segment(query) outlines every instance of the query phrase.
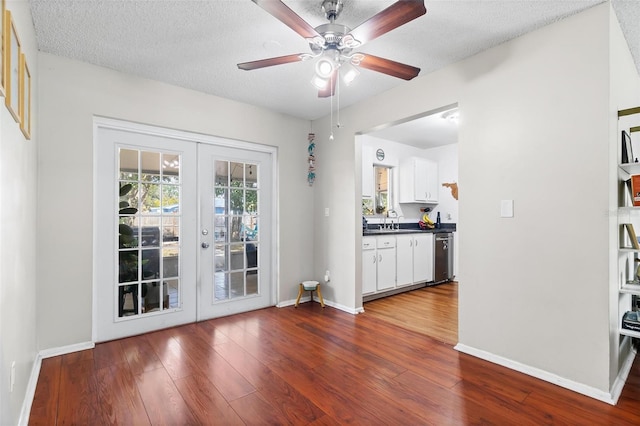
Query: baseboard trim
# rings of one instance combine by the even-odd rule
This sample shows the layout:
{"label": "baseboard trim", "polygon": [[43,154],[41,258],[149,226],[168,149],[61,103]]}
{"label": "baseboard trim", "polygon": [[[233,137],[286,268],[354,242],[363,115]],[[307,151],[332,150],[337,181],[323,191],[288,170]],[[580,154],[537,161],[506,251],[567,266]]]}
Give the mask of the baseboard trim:
{"label": "baseboard trim", "polygon": [[[324,299],[325,306],[326,305],[351,314],[357,314],[365,312],[362,307],[358,308],[350,308],[346,306],[336,303],[330,300]],[[290,299],[292,300],[283,301],[277,304],[276,307],[281,308],[295,305],[295,299]],[[300,303],[306,303],[311,301],[311,299],[308,295],[301,298]],[[313,299],[315,303],[319,303],[317,297]]]}
{"label": "baseboard trim", "polygon": [[508,368],[565,388],[584,395],[607,403],[613,405],[617,402],[617,398],[613,398],[612,394],[603,391],[584,384],[573,381],[556,375],[549,372],[520,363],[491,353],[459,343],[453,347],[459,351],[476,357]]}
{"label": "baseboard trim", "polygon": [[362,307],[358,308],[353,308],[330,301],[325,300],[325,304],[332,307],[337,309],[348,313],[354,315],[364,312],[364,310]]}
{"label": "baseboard trim", "polygon": [[[627,352],[628,353],[623,363],[613,384],[611,391],[611,396],[613,401],[613,405],[617,404],[619,398],[621,394],[630,372],[634,361],[636,356],[636,352],[632,349]],[[627,340],[631,338],[627,336]]]}
{"label": "baseboard trim", "polygon": [[43,359],[55,356],[62,355],[79,351],[94,348],[95,346],[94,342],[86,342],[77,344],[43,350],[37,354],[33,364],[21,410],[20,417],[18,423],[21,426],[27,426],[29,419],[35,393]]}
{"label": "baseboard trim", "polygon": [[41,367],[42,358],[40,354],[37,354],[32,367],[31,374],[28,381],[26,390],[25,395],[22,406],[19,420],[17,425],[23,426],[27,426],[29,421],[30,412],[35,394],[37,383]]}
{"label": "baseboard trim", "polygon": [[40,351],[39,355],[44,359],[55,356],[63,355],[84,350],[91,349],[95,347],[95,342],[84,342],[60,347],[47,349]]}

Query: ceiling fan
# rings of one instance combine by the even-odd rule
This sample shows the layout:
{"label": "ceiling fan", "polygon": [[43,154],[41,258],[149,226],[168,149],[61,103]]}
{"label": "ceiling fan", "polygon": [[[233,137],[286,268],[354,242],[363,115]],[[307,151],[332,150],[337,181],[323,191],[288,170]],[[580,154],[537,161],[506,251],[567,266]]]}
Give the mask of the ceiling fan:
{"label": "ceiling fan", "polygon": [[339,76],[339,69],[343,68],[343,79],[348,83],[359,74],[356,66],[407,80],[413,79],[420,72],[419,68],[360,52],[352,52],[352,50],[392,30],[425,14],[424,0],[400,0],[353,29],[335,23],[343,8],[343,0],[323,0],[321,6],[329,23],[314,28],[280,0],[251,0],[308,41],[312,53],[301,53],[241,63],[236,66],[244,71],[318,58],[315,67],[315,74],[312,82],[319,90],[318,97],[329,97],[335,94],[336,82]]}

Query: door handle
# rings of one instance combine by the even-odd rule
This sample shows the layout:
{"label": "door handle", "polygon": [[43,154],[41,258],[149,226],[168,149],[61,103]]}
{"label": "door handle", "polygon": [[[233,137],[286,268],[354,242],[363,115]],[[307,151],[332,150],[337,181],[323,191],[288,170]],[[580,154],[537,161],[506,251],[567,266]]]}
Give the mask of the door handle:
{"label": "door handle", "polygon": [[202,248],[206,249],[210,247],[210,244],[206,242],[202,242],[201,245]]}

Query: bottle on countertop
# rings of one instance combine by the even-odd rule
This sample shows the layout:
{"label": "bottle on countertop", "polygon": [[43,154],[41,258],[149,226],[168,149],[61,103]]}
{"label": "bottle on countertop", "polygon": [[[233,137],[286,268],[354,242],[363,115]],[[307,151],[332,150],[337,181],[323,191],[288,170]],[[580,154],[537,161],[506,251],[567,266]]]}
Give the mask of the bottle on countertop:
{"label": "bottle on countertop", "polygon": [[441,228],[441,221],[440,212],[437,212],[437,215],[435,227],[438,229]]}

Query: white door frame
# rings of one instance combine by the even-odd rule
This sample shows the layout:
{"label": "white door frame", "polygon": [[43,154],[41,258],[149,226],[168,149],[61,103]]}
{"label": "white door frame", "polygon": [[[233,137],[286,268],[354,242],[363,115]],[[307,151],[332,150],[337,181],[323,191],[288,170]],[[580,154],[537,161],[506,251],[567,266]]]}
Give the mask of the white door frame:
{"label": "white door frame", "polygon": [[[92,283],[92,341],[96,342],[98,334],[98,299],[97,254],[98,250],[96,237],[98,228],[97,209],[97,184],[98,180],[97,173],[99,161],[96,148],[98,131],[101,128],[118,130],[154,136],[165,137],[197,143],[261,152],[271,154],[273,174],[271,190],[273,195],[271,227],[273,233],[269,249],[272,253],[271,268],[271,288],[270,293],[271,305],[276,305],[279,299],[279,232],[278,223],[279,211],[278,206],[279,194],[278,151],[277,147],[219,137],[121,120],[98,116],[93,116],[93,240]],[[196,282],[196,301],[201,296],[200,291],[201,287],[200,282]],[[197,250],[196,264],[199,270],[201,251]],[[196,318],[200,317],[198,304],[196,304]],[[200,213],[200,197],[198,197],[198,217]]]}

